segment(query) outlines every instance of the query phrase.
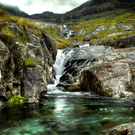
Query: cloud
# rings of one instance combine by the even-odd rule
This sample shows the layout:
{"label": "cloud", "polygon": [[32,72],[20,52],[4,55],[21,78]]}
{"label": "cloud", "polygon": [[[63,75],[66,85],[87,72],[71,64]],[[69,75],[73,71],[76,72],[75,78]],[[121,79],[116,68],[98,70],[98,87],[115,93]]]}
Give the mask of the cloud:
{"label": "cloud", "polygon": [[22,1],[14,0],[0,0],[0,2],[7,3],[10,5],[15,5],[17,6],[22,10],[30,14],[39,13],[41,13],[45,11],[51,11],[55,13],[64,13],[73,9],[85,2],[89,0],[51,0],[53,1],[49,0],[20,0]]}

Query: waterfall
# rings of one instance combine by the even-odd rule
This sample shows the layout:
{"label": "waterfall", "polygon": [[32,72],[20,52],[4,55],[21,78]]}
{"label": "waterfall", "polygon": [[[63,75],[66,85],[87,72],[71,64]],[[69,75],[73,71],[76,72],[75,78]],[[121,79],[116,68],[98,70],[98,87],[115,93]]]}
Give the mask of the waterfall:
{"label": "waterfall", "polygon": [[66,39],[70,39],[68,38],[72,35],[72,31],[68,29],[66,25],[63,25],[63,27],[66,31],[66,33],[67,35],[65,39],[68,40]]}
{"label": "waterfall", "polygon": [[70,38],[69,37],[72,35],[72,31],[71,30],[67,32],[67,35],[66,40]]}
{"label": "waterfall", "polygon": [[57,86],[58,83],[59,85],[60,78],[62,75],[64,71],[64,66],[68,59],[71,58],[74,52],[74,50],[70,49],[72,50],[68,50],[68,48],[66,51],[60,50],[58,50],[55,63],[54,63],[53,67],[56,73],[56,78],[54,80],[54,84],[50,84],[46,87],[48,87],[48,93],[54,93],[60,91],[59,88],[55,87]]}
{"label": "waterfall", "polygon": [[89,47],[89,44],[85,44],[83,45],[79,45],[79,48]]}

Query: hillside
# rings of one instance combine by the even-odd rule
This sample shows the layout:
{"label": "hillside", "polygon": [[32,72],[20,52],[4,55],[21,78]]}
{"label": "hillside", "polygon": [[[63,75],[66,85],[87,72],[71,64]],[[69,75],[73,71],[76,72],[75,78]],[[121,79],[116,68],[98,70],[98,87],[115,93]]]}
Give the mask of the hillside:
{"label": "hillside", "polygon": [[90,0],[88,1],[76,8],[64,14],[56,14],[52,12],[44,12],[40,14],[38,14],[28,15],[28,14],[21,11],[16,7],[12,7],[6,6],[0,4],[0,7],[4,8],[10,15],[14,15],[16,16],[28,18],[34,19],[42,21],[58,23],[64,23],[72,21],[75,22],[83,20],[87,20],[95,18],[96,14],[97,14],[105,12],[107,14],[103,14],[106,16],[106,15],[108,16],[115,12],[112,11],[116,9],[127,9],[127,11],[134,12],[135,10],[135,4],[134,0]]}
{"label": "hillside", "polygon": [[[108,44],[112,46],[118,47],[122,47],[134,45],[134,40],[133,42],[134,36],[135,20],[135,4],[134,0],[101,0],[93,0],[91,1],[87,1],[87,2],[72,10],[64,14],[57,14],[50,12],[44,12],[41,14],[35,14],[30,16],[27,14],[14,7],[9,7],[0,5],[0,7],[2,6],[6,11],[12,15],[17,16],[22,16],[26,18],[31,18],[38,21],[39,22],[39,20],[46,21],[46,22],[40,22],[38,26],[39,27],[44,28],[45,31],[54,38],[58,48],[62,48],[62,46],[71,46],[71,44],[78,44],[78,42],[87,42],[91,44]],[[64,37],[68,35],[70,33],[71,33],[69,39],[67,40],[66,41]],[[63,24],[67,24],[67,28],[63,30]],[[51,25],[47,23],[45,23],[47,22],[51,22]],[[55,23],[58,22],[59,24]]]}

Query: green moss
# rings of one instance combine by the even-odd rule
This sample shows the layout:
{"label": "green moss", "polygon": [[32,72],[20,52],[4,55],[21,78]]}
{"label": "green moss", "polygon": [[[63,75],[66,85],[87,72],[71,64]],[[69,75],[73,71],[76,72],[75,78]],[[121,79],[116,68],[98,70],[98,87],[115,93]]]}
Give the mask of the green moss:
{"label": "green moss", "polygon": [[120,42],[119,45],[119,47],[122,47],[122,42]]}
{"label": "green moss", "polygon": [[10,107],[18,106],[24,104],[26,100],[26,98],[25,97],[17,96],[13,96],[12,98],[8,100],[6,104]]}
{"label": "green moss", "polygon": [[30,57],[26,57],[25,61],[25,65],[30,67],[34,67],[37,66],[38,62],[36,59]]}

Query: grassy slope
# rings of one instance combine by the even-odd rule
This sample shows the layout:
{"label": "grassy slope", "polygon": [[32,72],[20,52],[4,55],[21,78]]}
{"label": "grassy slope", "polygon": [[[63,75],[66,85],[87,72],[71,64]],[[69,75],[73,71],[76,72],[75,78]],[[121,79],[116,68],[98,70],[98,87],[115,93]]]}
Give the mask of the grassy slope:
{"label": "grassy slope", "polygon": [[[135,13],[126,12],[126,9],[116,9],[110,16],[100,17],[98,17],[105,13],[95,14],[95,18],[87,21],[82,21],[74,23],[70,22],[69,25],[70,28],[75,31],[76,34],[77,35],[72,38],[70,38],[70,41],[73,42],[82,42],[84,37],[87,35],[89,35],[90,32],[94,30],[100,26],[107,26],[107,29],[105,30],[100,31],[98,34],[95,34],[88,37],[90,38],[95,37],[97,38],[94,38],[90,41],[96,41],[102,39],[108,38],[108,34],[119,33],[117,32],[122,32],[122,34],[116,35],[111,37],[121,37],[129,35],[135,34],[135,30],[133,30],[129,32],[125,31],[122,27],[118,27],[117,29],[109,29],[109,28],[111,25],[120,26],[120,23],[127,25],[134,25],[135,27]],[[77,33],[80,31],[82,30],[80,29],[84,29],[85,30],[85,34],[78,35]]]}
{"label": "grassy slope", "polygon": [[[42,38],[42,32],[46,32],[49,35],[53,37],[56,43],[58,49],[59,48],[60,49],[66,46],[71,47],[71,43],[78,42],[83,42],[83,37],[84,37],[94,30],[100,26],[105,26],[108,28],[105,30],[103,30],[99,32],[100,33],[93,35],[91,35],[87,38],[91,38],[91,42],[97,41],[101,39],[106,39],[111,37],[108,37],[108,34],[119,33],[117,32],[122,32],[122,34],[111,36],[117,38],[121,37],[133,35],[135,34],[135,30],[129,31],[130,32],[125,31],[122,27],[118,27],[117,29],[109,29],[109,28],[111,25],[120,26],[120,24],[130,25],[134,25],[135,27],[135,13],[131,13],[126,11],[126,9],[117,9],[112,12],[109,16],[101,16],[106,13],[105,12],[94,14],[94,18],[90,20],[86,21],[83,21],[83,18],[86,16],[82,17],[82,21],[78,22],[69,22],[68,25],[70,29],[75,31],[75,36],[70,38],[71,39],[67,40],[62,37],[60,37],[60,30],[52,27],[50,27],[43,29],[38,26],[30,22],[34,22],[36,20],[32,20],[20,17],[12,16],[8,15],[4,10],[0,9],[0,36],[4,37],[9,43],[13,39],[24,44],[26,44],[28,41],[25,31],[20,38],[20,36],[15,36],[13,32],[6,26],[7,22],[15,23],[20,25],[24,25],[26,29],[27,28],[32,29],[35,35],[41,38]],[[85,34],[77,34],[83,29],[85,32]],[[44,23],[45,22],[37,21],[36,22]]]}
{"label": "grassy slope", "polygon": [[[16,24],[25,26],[25,28],[32,29],[34,35],[39,36],[37,37],[42,38],[42,32],[44,32],[53,37],[56,43],[57,47],[58,48],[60,49],[64,47],[65,46],[71,47],[71,43],[65,39],[59,36],[60,34],[60,33],[59,29],[56,29],[52,27],[44,28],[46,29],[41,28],[37,25],[30,22],[35,22],[35,20],[28,19],[20,17],[12,16],[8,14],[2,9],[0,7],[0,37],[4,38],[7,42],[11,42],[11,39],[13,42],[13,40],[21,43],[25,45],[28,41],[29,42],[28,38],[25,32],[22,33],[21,36],[17,35],[14,35],[13,31],[6,26],[7,22],[10,23],[14,23]],[[45,22],[37,21],[36,22],[44,23]]]}

